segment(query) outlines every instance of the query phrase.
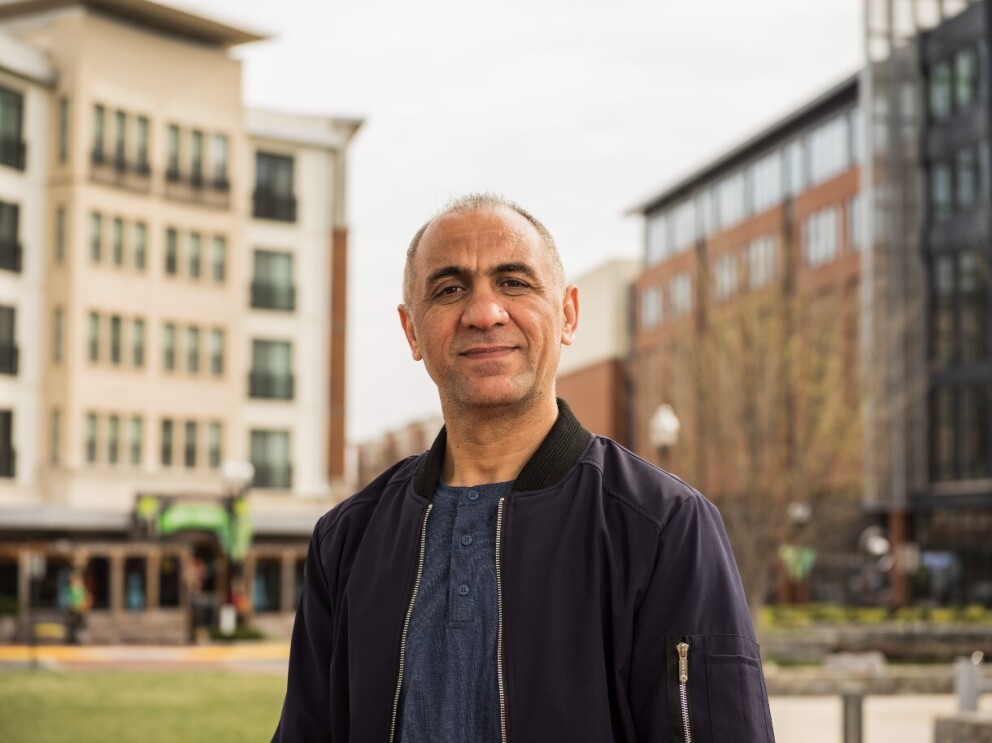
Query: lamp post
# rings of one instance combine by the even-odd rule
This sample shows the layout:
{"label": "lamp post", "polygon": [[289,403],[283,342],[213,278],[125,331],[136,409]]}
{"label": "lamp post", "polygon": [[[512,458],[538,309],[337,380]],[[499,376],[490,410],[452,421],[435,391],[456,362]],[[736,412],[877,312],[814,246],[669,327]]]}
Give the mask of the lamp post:
{"label": "lamp post", "polygon": [[665,403],[657,407],[650,420],[649,428],[651,444],[658,453],[659,462],[662,467],[667,467],[671,449],[677,444],[679,436],[681,424],[671,404]]}
{"label": "lamp post", "polygon": [[242,585],[239,597],[242,601],[236,600],[235,593],[236,582],[242,580],[242,556],[236,552],[236,546],[239,528],[244,528],[240,521],[244,516],[242,512],[244,499],[253,481],[255,469],[251,462],[228,461],[222,464],[221,471],[225,494],[224,501],[228,519],[227,538],[224,546],[227,560],[227,603],[222,606],[220,612],[220,630],[223,635],[232,635],[238,625],[240,616],[243,612],[242,600],[247,596],[246,588]]}

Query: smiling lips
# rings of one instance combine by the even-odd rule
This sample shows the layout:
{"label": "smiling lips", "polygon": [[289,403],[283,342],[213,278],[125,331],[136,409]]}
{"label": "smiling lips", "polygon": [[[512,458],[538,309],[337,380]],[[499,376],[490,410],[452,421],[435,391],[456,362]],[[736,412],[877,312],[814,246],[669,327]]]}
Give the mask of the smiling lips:
{"label": "smiling lips", "polygon": [[460,355],[475,360],[489,360],[501,358],[507,356],[515,350],[515,346],[497,345],[488,345],[486,346],[475,346],[460,352]]}

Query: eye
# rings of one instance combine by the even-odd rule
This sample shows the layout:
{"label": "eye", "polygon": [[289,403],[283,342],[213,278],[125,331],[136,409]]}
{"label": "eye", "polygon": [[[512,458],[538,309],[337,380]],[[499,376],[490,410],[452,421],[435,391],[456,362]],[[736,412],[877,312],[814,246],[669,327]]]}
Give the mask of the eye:
{"label": "eye", "polygon": [[528,285],[524,282],[518,279],[512,278],[508,278],[503,280],[502,285],[511,288],[527,288]]}
{"label": "eye", "polygon": [[442,286],[436,290],[433,296],[438,298],[443,297],[451,296],[463,291],[463,286],[456,284],[450,284]]}

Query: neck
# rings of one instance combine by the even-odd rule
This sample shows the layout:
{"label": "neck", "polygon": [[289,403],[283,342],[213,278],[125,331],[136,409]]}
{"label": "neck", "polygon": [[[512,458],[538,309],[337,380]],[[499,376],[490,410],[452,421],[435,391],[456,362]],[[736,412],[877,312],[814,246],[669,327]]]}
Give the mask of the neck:
{"label": "neck", "polygon": [[517,476],[536,451],[556,421],[559,412],[555,399],[552,395],[538,404],[530,404],[519,410],[498,409],[464,414],[451,414],[444,410],[447,436],[442,475],[443,482],[453,486],[466,486],[515,480]]}

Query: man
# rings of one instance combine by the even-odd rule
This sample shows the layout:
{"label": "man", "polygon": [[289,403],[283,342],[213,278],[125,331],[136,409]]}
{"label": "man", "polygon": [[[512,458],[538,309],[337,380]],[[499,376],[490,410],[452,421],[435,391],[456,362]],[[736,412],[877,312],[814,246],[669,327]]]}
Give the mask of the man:
{"label": "man", "polygon": [[586,432],[554,391],[561,344],[571,344],[579,321],[577,288],[566,285],[556,246],[544,226],[521,207],[497,197],[477,195],[458,200],[422,227],[408,249],[400,320],[415,361],[422,360],[438,389],[445,425],[429,452],[399,463],[319,520],[314,532],[292,642],[287,695],[274,741],[353,743],[635,743],[771,743],[773,735],[758,650],[731,550],[717,510],[692,488],[607,439]]}

